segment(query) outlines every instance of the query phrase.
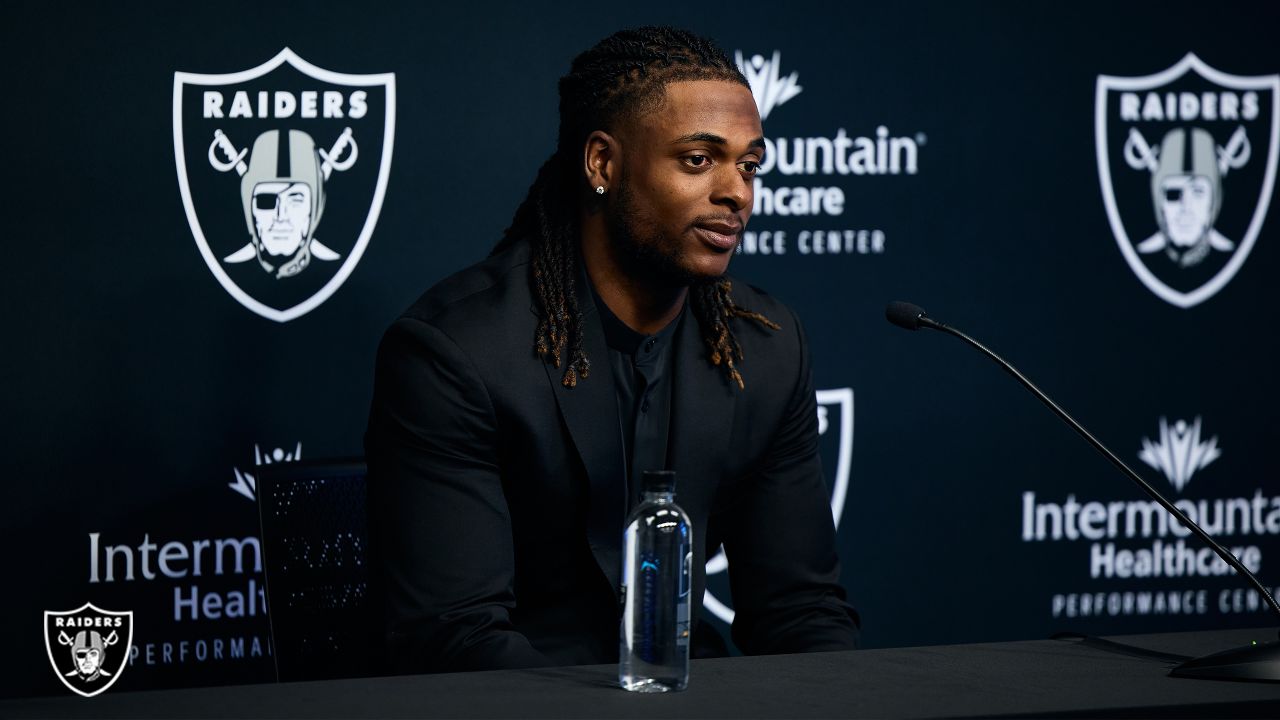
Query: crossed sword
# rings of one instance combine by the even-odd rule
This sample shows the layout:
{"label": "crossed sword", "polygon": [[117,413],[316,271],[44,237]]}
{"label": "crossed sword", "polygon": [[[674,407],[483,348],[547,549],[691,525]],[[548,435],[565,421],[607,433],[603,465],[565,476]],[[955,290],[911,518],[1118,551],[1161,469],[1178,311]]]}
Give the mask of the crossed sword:
{"label": "crossed sword", "polygon": [[[351,127],[346,127],[334,144],[328,151],[322,149],[317,151],[322,159],[321,170],[326,183],[333,171],[346,171],[354,164],[358,156],[358,145],[353,137]],[[208,149],[208,158],[211,165],[219,172],[228,172],[234,169],[240,177],[248,171],[244,159],[248,152],[248,148],[238,150],[229,138],[219,129],[215,129],[214,138]],[[329,261],[340,259],[340,255],[321,243],[313,237],[311,241],[311,250],[320,260]],[[256,256],[254,244],[250,243],[223,259],[225,262],[234,263],[244,262]],[[223,152],[227,160],[219,160],[217,156],[218,149]],[[349,147],[350,151],[344,159],[340,157]]]}

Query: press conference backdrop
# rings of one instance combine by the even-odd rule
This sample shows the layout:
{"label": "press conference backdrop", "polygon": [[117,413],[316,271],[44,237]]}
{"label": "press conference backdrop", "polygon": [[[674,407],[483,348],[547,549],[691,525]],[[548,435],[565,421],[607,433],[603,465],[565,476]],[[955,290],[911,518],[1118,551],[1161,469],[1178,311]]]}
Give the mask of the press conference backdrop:
{"label": "press conference backdrop", "polygon": [[[488,253],[556,140],[556,82],[575,54],[621,26],[675,23],[715,37],[743,66],[759,104],[768,143],[751,224],[730,272],[789,302],[805,321],[813,351],[825,466],[832,489],[845,587],[861,613],[867,647],[1046,637],[1055,630],[1107,633],[1252,626],[1273,622],[1238,579],[994,366],[948,337],[893,329],[881,316],[886,300],[911,299],[1003,352],[1274,586],[1280,583],[1280,484],[1275,476],[1278,228],[1274,210],[1280,66],[1276,5],[1264,3],[749,3],[701,8],[683,4],[196,4],[89,8],[40,3],[5,9],[5,294],[3,550],[4,695],[67,693],[51,672],[43,612],[95,607],[134,613],[133,633],[106,651],[130,649],[129,665],[112,691],[265,681],[273,677],[255,501],[255,475],[264,464],[361,454],[376,343],[387,324],[428,286]],[[302,241],[251,235],[263,212],[309,228]],[[722,564],[713,560],[708,615],[732,613]],[[279,199],[264,204],[248,192],[266,182]],[[769,383],[745,361],[746,383]]]}

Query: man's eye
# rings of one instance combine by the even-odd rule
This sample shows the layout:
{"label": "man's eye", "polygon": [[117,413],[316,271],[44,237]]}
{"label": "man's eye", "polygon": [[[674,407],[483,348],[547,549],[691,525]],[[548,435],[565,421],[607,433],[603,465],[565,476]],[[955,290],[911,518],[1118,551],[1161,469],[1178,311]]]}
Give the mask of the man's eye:
{"label": "man's eye", "polygon": [[684,159],[686,163],[693,167],[704,167],[710,164],[710,158],[704,155],[694,155],[692,156],[688,156]]}
{"label": "man's eye", "polygon": [[759,169],[760,163],[756,161],[745,161],[738,163],[739,169],[745,174],[754,176]]}

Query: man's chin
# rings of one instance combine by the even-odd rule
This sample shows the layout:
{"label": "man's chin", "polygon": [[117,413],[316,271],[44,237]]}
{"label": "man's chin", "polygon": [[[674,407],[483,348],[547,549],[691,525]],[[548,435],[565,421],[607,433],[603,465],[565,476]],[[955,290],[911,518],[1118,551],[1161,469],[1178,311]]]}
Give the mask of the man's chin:
{"label": "man's chin", "polygon": [[684,288],[702,284],[722,278],[727,271],[728,265],[728,255],[722,260],[718,258],[699,258],[696,262],[687,257],[666,265],[660,271],[653,274],[654,279],[663,286],[674,288]]}
{"label": "man's chin", "polygon": [[298,251],[301,246],[297,243],[291,243],[274,245],[265,242],[263,247],[269,257],[278,260],[293,257]]}
{"label": "man's chin", "polygon": [[1169,233],[1168,236],[1170,240],[1175,247],[1187,248],[1195,246],[1204,238],[1207,233],[1199,232],[1193,235],[1190,233],[1181,232],[1177,233]]}
{"label": "man's chin", "polygon": [[734,252],[719,253],[699,258],[699,262],[689,269],[689,275],[694,278],[695,283],[704,282],[721,279],[727,272]]}

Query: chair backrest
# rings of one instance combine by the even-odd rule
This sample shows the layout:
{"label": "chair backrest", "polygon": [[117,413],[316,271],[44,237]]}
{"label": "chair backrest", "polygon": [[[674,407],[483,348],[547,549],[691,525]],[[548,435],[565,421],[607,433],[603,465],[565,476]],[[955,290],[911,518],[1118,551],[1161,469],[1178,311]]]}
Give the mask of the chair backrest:
{"label": "chair backrest", "polygon": [[279,682],[367,676],[376,672],[367,563],[365,463],[357,459],[272,464],[258,467],[257,487],[273,653]]}

